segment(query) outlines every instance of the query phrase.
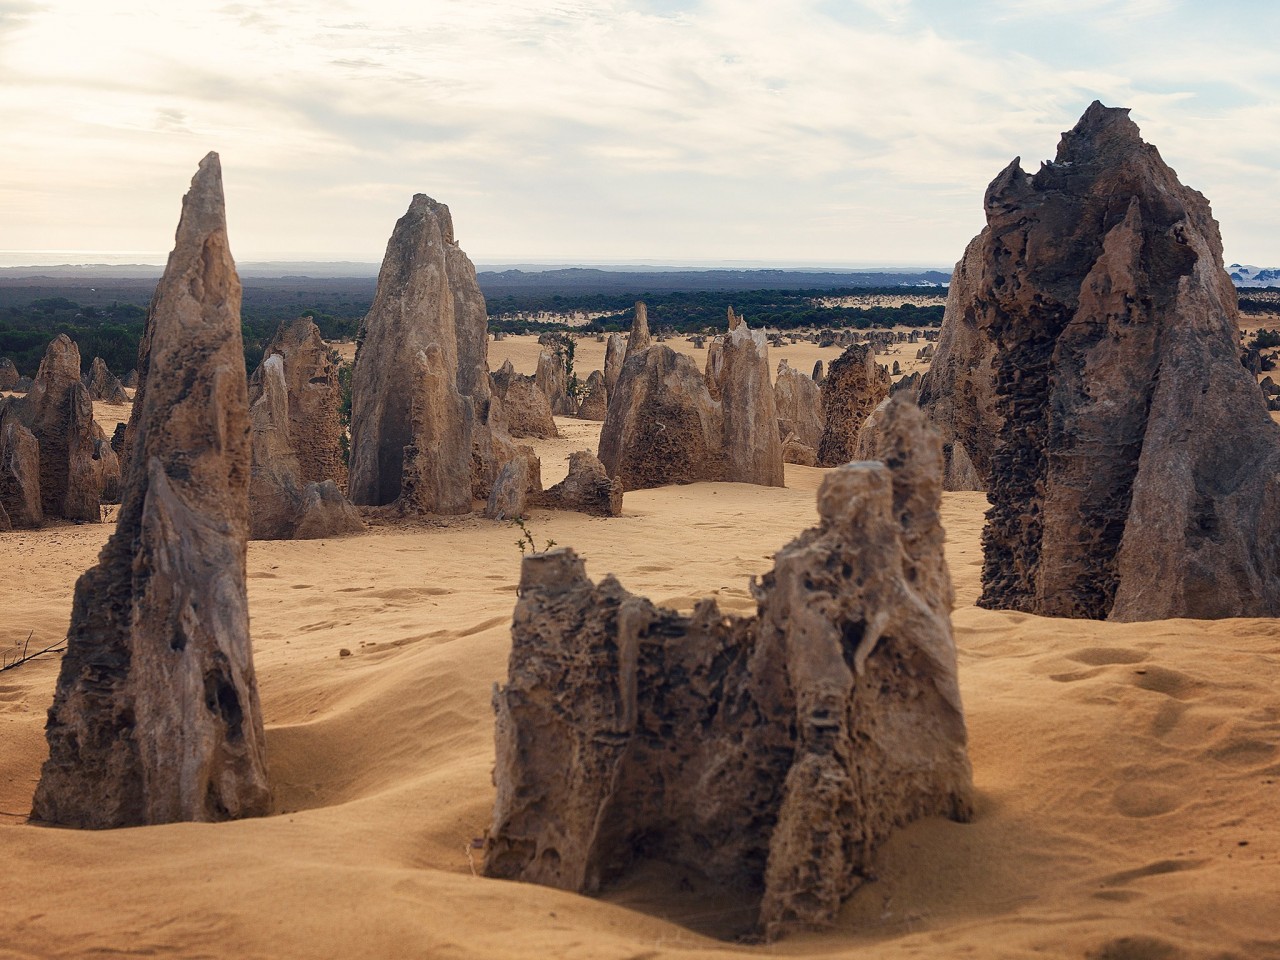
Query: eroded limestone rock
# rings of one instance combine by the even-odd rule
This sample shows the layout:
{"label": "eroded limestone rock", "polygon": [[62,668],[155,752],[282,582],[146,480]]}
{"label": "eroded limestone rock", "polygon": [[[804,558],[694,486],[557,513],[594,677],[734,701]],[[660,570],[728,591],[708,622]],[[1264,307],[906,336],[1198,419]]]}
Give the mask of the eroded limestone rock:
{"label": "eroded limestone rock", "polygon": [[[264,361],[271,356],[281,356],[289,446],[297,462],[297,478],[301,485],[333,480],[340,489],[346,486],[347,470],[342,451],[343,427],[341,421],[342,390],[339,377],[341,361],[337,353],[325,343],[319,329],[310,317],[304,317],[288,322],[282,322],[264,352]],[[249,380],[249,400],[251,409],[262,393],[261,366]]]}
{"label": "eroded limestone rock", "polygon": [[535,381],[548,400],[553,414],[564,416],[577,416],[577,404],[568,393],[568,377],[564,355],[555,350],[542,350],[539,355],[535,376]]}
{"label": "eroded limestone rock", "polygon": [[607,337],[604,366],[604,376],[605,388],[608,396],[612,396],[625,359],[627,344],[627,340],[621,333],[612,333]]}
{"label": "eroded limestone rock", "polygon": [[739,931],[773,938],[797,926],[831,923],[841,904],[870,874],[875,848],[893,829],[921,817],[940,815],[962,820],[971,816],[971,778],[949,615],[952,597],[939,520],[941,454],[937,437],[910,404],[890,408],[877,463],[849,464],[827,476],[817,498],[821,523],[776,553],[776,566],[755,589],[760,611],[756,618],[725,616],[707,599],[689,617],[629,594],[611,575],[595,586],[575,553],[565,548],[524,558],[507,684],[495,692],[497,797],[483,857],[485,874],[595,894],[649,858],[664,861],[758,908]]}
{"label": "eroded limestone rock", "polygon": [[250,459],[246,385],[240,322],[240,283],[228,248],[218,156],[205,157],[184,200],[174,248],[153,299],[143,340],[133,448],[118,525],[95,565],[77,583],[66,649],[46,730],[50,751],[35,793],[32,816],[37,821],[78,827],[105,828],[189,820],[208,821],[264,814],[271,807],[264,739],[249,637],[245,570]]}
{"label": "eroded limestone rock", "polygon": [[110,370],[105,361],[99,357],[94,357],[86,384],[91,400],[100,401],[115,405],[121,405],[129,403],[130,399],[121,382]]}
{"label": "eroded limestone rock", "polygon": [[875,362],[875,351],[869,344],[853,344],[839,357],[831,362],[821,388],[825,426],[818,447],[819,465],[836,466],[853,460],[858,433],[867,416],[889,394],[890,378],[887,372]]}
{"label": "eroded limestone rock", "polygon": [[608,406],[608,400],[604,377],[601,371],[597,370],[591,373],[586,382],[586,388],[579,406],[577,415],[580,419],[596,421],[602,421],[606,419]]}
{"label": "eroded limestone rock", "polygon": [[7,357],[0,357],[0,391],[13,391],[20,377],[18,370],[11,359]]}
{"label": "eroded limestone rock", "polygon": [[39,444],[33,434],[22,424],[12,403],[7,403],[0,407],[0,507],[4,507],[11,529],[34,529],[42,524],[44,517],[40,488]]}
{"label": "eroded limestone rock", "polygon": [[610,478],[604,466],[598,458],[585,449],[570,453],[568,474],[565,479],[533,498],[537,505],[549,509],[570,510],[596,516],[612,517],[621,515],[623,499],[623,483],[619,480]]}
{"label": "eroded limestone rock", "polygon": [[642,352],[650,347],[652,343],[652,339],[648,325],[646,304],[641,301],[637,301],[634,307],[633,321],[627,341],[627,347],[624,358]]}
{"label": "eroded limestone rock", "polygon": [[539,385],[535,376],[525,376],[516,372],[509,359],[490,376],[493,395],[500,399],[506,429],[512,438],[532,437],[542,439],[551,439],[559,436],[549,399]]}
{"label": "eroded limestone rock", "polygon": [[1002,429],[991,454],[982,605],[1048,615],[1131,620],[1280,615],[1280,427],[1269,418],[1253,378],[1239,363],[1236,294],[1224,269],[1219,231],[1204,196],[1182,185],[1154,147],[1143,142],[1127,111],[1094,103],[1060,142],[1056,159],[1030,176],[1014,161],[990,184],[985,199],[987,226],[978,238],[973,324],[992,349],[993,396]]}
{"label": "eroded limestone rock", "polygon": [[767,342],[761,333],[751,331],[743,319],[734,315],[730,308],[730,330],[724,341],[723,366],[720,381],[727,480],[769,486],[784,486],[782,448],[774,391],[770,381]]}
{"label": "eroded limestone rock", "polygon": [[370,505],[396,504],[408,512],[453,513],[470,511],[472,498],[486,499],[503,465],[517,450],[501,425],[499,403],[492,403],[486,359],[487,320],[473,265],[456,243],[449,208],[419,193],[394,229],[381,270],[374,302],[361,327],[361,341],[353,374],[349,493],[354,503]]}
{"label": "eroded limestone rock", "polygon": [[24,397],[10,404],[17,417],[35,438],[39,446],[39,487],[44,518],[94,522],[100,521],[99,469],[94,459],[94,426],[92,401],[80,378],[80,355],[76,344],[64,334],[59,334],[48,346],[30,390]]}
{"label": "eroded limestone rock", "polygon": [[629,352],[610,403],[599,444],[599,458],[610,476],[620,479],[627,490],[643,489],[668,484],[727,479],[723,445],[723,420],[720,405],[710,398],[704,379],[691,359],[660,343],[638,353]]}
{"label": "eroded limestone rock", "polygon": [[793,433],[798,441],[816,451],[820,443],[824,426],[821,388],[812,378],[794,369],[784,359],[779,362],[774,383],[774,394],[780,432],[784,437]]}

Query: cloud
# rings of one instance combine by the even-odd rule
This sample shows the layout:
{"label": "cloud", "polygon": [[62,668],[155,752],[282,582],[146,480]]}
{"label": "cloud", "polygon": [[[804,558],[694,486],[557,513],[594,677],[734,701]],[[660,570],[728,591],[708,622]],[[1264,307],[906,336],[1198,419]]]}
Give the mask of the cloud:
{"label": "cloud", "polygon": [[[47,8],[0,2],[0,25],[11,8],[27,11],[0,56],[8,81],[0,91],[8,192],[45,198],[42,231],[77,222],[70,199],[47,203],[50,177],[95,184],[140,176],[176,178],[207,148],[222,150],[225,170],[262,198],[247,222],[265,244],[354,243],[380,250],[390,223],[415,189],[460,199],[481,243],[526,244],[505,253],[588,250],[691,256],[741,255],[854,259],[889,250],[950,262],[976,228],[983,186],[1014,155],[1051,157],[1057,140],[1092,99],[1130,107],[1147,135],[1236,219],[1234,177],[1275,184],[1260,158],[1275,146],[1272,126],[1248,123],[1277,100],[1275,58],[1239,42],[1238,28],[1169,0],[1083,0],[1075,5],[993,0],[962,5],[940,0],[695,0],[441,0],[407,7],[396,0],[222,6],[213,17],[176,4],[159,13],[141,0],[66,0]],[[131,208],[168,216],[163,198],[147,202],[138,185]],[[1278,214],[1277,201],[1255,199],[1248,224]],[[336,207],[316,210],[315,196]]]}

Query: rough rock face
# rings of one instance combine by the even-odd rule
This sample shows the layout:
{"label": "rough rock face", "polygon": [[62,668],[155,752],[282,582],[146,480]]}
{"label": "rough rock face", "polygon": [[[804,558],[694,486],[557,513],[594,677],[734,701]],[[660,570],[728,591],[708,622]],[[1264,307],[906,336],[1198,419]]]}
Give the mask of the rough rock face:
{"label": "rough rock face", "polygon": [[627,340],[621,333],[612,333],[607,337],[604,366],[604,382],[607,396],[612,397],[625,359]]}
{"label": "rough rock face", "polygon": [[802,442],[794,433],[789,433],[783,442],[782,451],[784,463],[789,463],[812,467],[818,465],[817,453],[816,449]]}
{"label": "rough rock face", "polygon": [[647,320],[647,305],[641,301],[637,301],[634,308],[633,323],[627,341],[627,348],[623,359],[647,349],[653,344]]}
{"label": "rough rock face", "polygon": [[824,427],[818,448],[819,465],[836,466],[853,460],[858,432],[867,416],[889,394],[890,376],[875,361],[874,349],[868,344],[853,344],[831,363],[821,388],[824,416]]}
{"label": "rough rock face", "polygon": [[0,505],[6,513],[10,527],[14,529],[32,529],[40,526],[44,518],[40,489],[40,470],[39,445],[33,434],[20,422],[14,403],[0,405]]}
{"label": "rough rock face", "polygon": [[986,193],[987,226],[975,241],[980,266],[972,310],[977,333],[993,345],[993,395],[1003,430],[991,454],[982,605],[1050,615],[1128,620],[1280,615],[1280,427],[1269,419],[1253,379],[1239,362],[1235,291],[1224,269],[1218,228],[1204,196],[1182,185],[1124,111],[1094,103],[1059,144],[1056,160],[1028,176],[1016,160],[997,176]]}
{"label": "rough rock face", "polygon": [[784,437],[793,433],[798,441],[816,451],[820,443],[824,426],[821,388],[812,378],[794,369],[784,359],[779,362],[774,383],[774,395],[780,432]]}
{"label": "rough rock face", "polygon": [[638,353],[629,353],[610,403],[599,444],[599,458],[610,476],[621,480],[626,490],[643,489],[668,484],[727,479],[723,444],[723,420],[720,405],[710,398],[704,379],[691,359],[660,343]]}
{"label": "rough rock face", "polygon": [[980,330],[979,319],[984,310],[982,290],[991,285],[994,278],[986,274],[985,256],[991,240],[989,230],[984,230],[968,247],[953,271],[937,349],[930,367],[920,380],[918,403],[942,434],[945,461],[944,490],[985,490],[990,478],[992,449],[1003,428],[1003,418],[997,411],[992,365],[996,351],[995,343]]}
{"label": "rough rock face", "polygon": [[104,504],[115,504],[120,502],[122,494],[122,476],[119,458],[100,425],[95,421],[93,425],[93,459],[96,470],[96,479],[100,502]]}
{"label": "rough rock face", "polygon": [[565,479],[533,498],[537,505],[547,508],[569,510],[596,516],[612,517],[621,515],[623,497],[623,483],[619,480],[610,478],[604,466],[599,459],[588,451],[582,450],[571,452],[569,471]]}
{"label": "rough rock face", "polygon": [[95,566],[78,581],[65,653],[46,730],[50,750],[34,798],[32,819],[69,826],[103,828],[189,820],[219,820],[267,813],[270,803],[263,732],[249,637],[245,572],[249,468],[247,397],[240,327],[240,286],[227,244],[219,161],[212,153],[203,160],[186,196],[173,250],[151,305],[142,349],[134,446],[118,525]]}
{"label": "rough rock face", "polygon": [[577,403],[568,393],[568,381],[565,360],[562,355],[554,351],[544,350],[540,352],[535,375],[535,381],[548,400],[553,414],[564,416],[577,416]]}
{"label": "rough rock face", "polygon": [[100,401],[115,405],[121,405],[129,403],[130,399],[121,382],[109,369],[105,361],[99,357],[95,357],[91,365],[91,369],[86,384],[91,400]]}
{"label": "rough rock face", "polygon": [[725,616],[707,599],[688,617],[629,594],[612,576],[593,586],[579,558],[567,548],[524,558],[507,685],[495,693],[497,798],[483,858],[485,874],[593,894],[647,859],[664,861],[759,908],[744,925],[771,938],[800,925],[831,923],[841,904],[869,873],[875,848],[896,827],[925,816],[970,817],[972,787],[949,616],[952,598],[939,520],[941,455],[937,438],[914,408],[904,404],[890,412],[878,463],[849,464],[830,474],[817,496],[821,523],[776,553],[776,566],[755,589],[760,609],[755,619]]}
{"label": "rough rock face", "polygon": [[811,373],[811,377],[815,383],[821,386],[824,380],[823,363],[820,359],[815,361],[813,369]]}
{"label": "rough rock face", "polygon": [[577,415],[580,419],[596,421],[606,420],[608,405],[607,393],[604,377],[601,371],[597,370],[591,373],[586,382],[586,389],[579,406]]}
{"label": "rough rock face", "polygon": [[707,348],[708,352],[704,366],[704,378],[711,397],[718,402],[722,398],[721,383],[723,376],[725,344],[722,337],[716,337],[709,344]]}
{"label": "rough rock face", "polygon": [[299,540],[334,538],[363,533],[367,529],[359,512],[331,479],[319,483],[309,482],[303,489],[291,538]]}
{"label": "rough rock face", "polygon": [[80,378],[80,356],[77,346],[64,334],[59,334],[48,346],[33,385],[26,397],[12,404],[19,419],[39,443],[40,492],[44,517],[93,522],[100,521],[99,471],[94,459],[94,427],[92,401]]}
{"label": "rough rock face", "polygon": [[530,474],[528,461],[523,458],[515,458],[508,462],[501,471],[486,504],[485,515],[488,519],[501,520],[512,520],[526,515],[527,511]]}
{"label": "rough rock face", "polygon": [[767,343],[762,333],[750,331],[745,322],[730,311],[730,330],[724,341],[721,383],[726,480],[779,487],[784,485],[781,441],[773,388],[770,382]]}
{"label": "rough rock face", "polygon": [[[303,317],[290,322],[282,322],[272,340],[264,349],[264,359],[277,355],[282,357],[289,443],[297,463],[297,478],[303,484],[333,480],[340,489],[346,485],[347,469],[342,453],[341,386],[339,378],[340,358],[324,341],[318,328],[310,317]],[[260,367],[249,380],[249,400],[251,409],[263,392]]]}
{"label": "rough rock face", "polygon": [[19,374],[12,360],[6,357],[0,357],[0,391],[13,391],[19,379]]}
{"label": "rough rock face", "polygon": [[453,513],[470,511],[472,497],[487,498],[504,462],[516,452],[492,405],[486,360],[487,322],[484,303],[472,264],[455,241],[449,208],[419,193],[398,223],[388,244],[373,303],[361,326],[361,342],[353,374],[349,495],[356,504],[382,505],[395,503],[411,512]]}
{"label": "rough rock face", "polygon": [[518,374],[509,360],[490,376],[493,395],[500,399],[506,428],[512,438],[532,437],[542,439],[551,439],[559,436],[547,394],[541,389],[535,377]]}
{"label": "rough rock face", "polygon": [[138,370],[135,368],[130,370],[122,380],[122,384],[127,388],[134,389],[138,386],[138,381],[139,377]]}

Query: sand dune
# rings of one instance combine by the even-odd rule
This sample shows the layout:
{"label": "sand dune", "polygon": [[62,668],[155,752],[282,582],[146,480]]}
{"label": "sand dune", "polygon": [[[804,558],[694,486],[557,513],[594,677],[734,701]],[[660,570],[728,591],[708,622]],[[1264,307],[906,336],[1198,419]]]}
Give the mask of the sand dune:
{"label": "sand dune", "polygon": [[[765,949],[705,937],[742,911],[733,890],[699,901],[656,868],[597,900],[474,876],[472,840],[485,830],[492,800],[491,683],[503,679],[520,557],[513,528],[469,516],[412,528],[384,527],[349,541],[251,543],[249,561],[253,629],[278,815],[216,825],[192,824],[92,833],[34,827],[23,822],[45,752],[42,726],[58,668],[52,657],[0,674],[0,859],[6,880],[0,903],[0,957],[135,955],[273,957],[641,958],[770,955],[808,957],[1280,957],[1280,684],[1280,623],[1271,620],[1179,621],[1124,625],[1047,619],[978,609],[982,494],[945,495],[949,558],[958,593],[955,621],[979,805],[973,824],[925,821],[899,833],[882,850],[878,879],[855,894],[834,929],[797,935]],[[612,570],[629,589],[686,610],[702,595],[716,595],[725,610],[752,610],[746,579],[769,568],[771,553],[815,519],[813,495],[824,471],[788,465],[786,490],[709,483],[627,493],[624,517],[610,520],[536,510],[528,523],[537,538],[575,546],[596,578]],[[2,537],[9,574],[0,585],[0,648],[55,643],[67,626],[72,585],[108,537],[106,526],[64,526]],[[546,469],[572,446],[539,444]],[[562,422],[590,444],[599,425]]]}

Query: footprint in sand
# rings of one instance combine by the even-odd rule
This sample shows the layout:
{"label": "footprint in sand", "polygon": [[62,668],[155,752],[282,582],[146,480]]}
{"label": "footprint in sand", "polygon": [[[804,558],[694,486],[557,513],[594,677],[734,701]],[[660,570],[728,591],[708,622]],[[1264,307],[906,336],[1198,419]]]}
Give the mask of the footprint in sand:
{"label": "footprint in sand", "polygon": [[1273,742],[1246,737],[1232,737],[1222,744],[1206,752],[1205,756],[1211,759],[1234,767],[1251,768],[1268,765],[1274,758],[1278,749]]}
{"label": "footprint in sand", "polygon": [[1114,791],[1112,803],[1117,812],[1126,817],[1137,819],[1149,818],[1169,813],[1179,808],[1183,802],[1183,796],[1180,791],[1158,784],[1142,781],[1124,783]]}
{"label": "footprint in sand", "polygon": [[1173,860],[1167,859],[1153,862],[1142,867],[1112,874],[1099,879],[1100,885],[1104,887],[1113,887],[1124,886],[1135,881],[1149,877],[1181,872],[1198,868],[1208,861],[1202,860]]}
{"label": "footprint in sand", "polygon": [[1148,655],[1144,652],[1128,648],[1112,647],[1086,647],[1066,655],[1068,659],[1081,663],[1093,666],[1139,663],[1147,659]]}
{"label": "footprint in sand", "polygon": [[1177,700],[1185,700],[1193,698],[1204,689],[1204,684],[1178,671],[1158,666],[1148,666],[1134,671],[1133,684],[1139,688],[1163,694]]}
{"label": "footprint in sand", "polygon": [[1161,705],[1152,721],[1150,732],[1153,737],[1161,738],[1169,734],[1178,725],[1188,708],[1186,704],[1178,701],[1171,700],[1165,702]]}

